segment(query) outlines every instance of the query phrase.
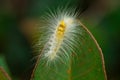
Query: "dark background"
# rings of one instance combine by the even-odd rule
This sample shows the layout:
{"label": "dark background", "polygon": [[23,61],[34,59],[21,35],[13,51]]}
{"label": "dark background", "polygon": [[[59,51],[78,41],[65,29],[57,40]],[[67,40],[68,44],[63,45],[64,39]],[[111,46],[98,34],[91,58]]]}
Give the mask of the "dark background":
{"label": "dark background", "polygon": [[[35,62],[35,59],[32,58],[37,54],[34,52],[33,45],[32,47],[33,40],[32,36],[35,31],[36,24],[39,23],[39,19],[40,15],[44,12],[46,8],[55,8],[59,5],[67,5],[65,4],[69,2],[69,0],[0,0],[0,56],[1,60],[0,60],[0,65],[4,66],[6,67],[6,69],[10,75],[14,77],[15,80],[28,80],[29,78]],[[71,0],[71,3],[69,3],[69,6],[76,6],[79,11],[80,19],[82,23],[88,27],[93,34],[94,35],[103,51],[104,56],[106,65],[106,69],[108,78],[108,80],[120,80],[120,53],[120,36],[119,38],[120,32],[120,1],[118,0]],[[4,60],[5,58],[7,67],[5,65],[3,65],[1,61],[3,58]]]}

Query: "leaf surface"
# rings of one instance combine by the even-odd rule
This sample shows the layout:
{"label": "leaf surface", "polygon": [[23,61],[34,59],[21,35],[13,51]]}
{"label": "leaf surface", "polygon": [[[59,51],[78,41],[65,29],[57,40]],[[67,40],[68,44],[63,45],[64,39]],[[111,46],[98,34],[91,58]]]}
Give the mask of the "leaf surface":
{"label": "leaf surface", "polygon": [[1,66],[0,69],[0,80],[11,80],[11,79],[8,75]]}
{"label": "leaf surface", "polygon": [[81,28],[81,30],[83,34],[83,35],[84,36],[78,35],[78,39],[79,39],[81,43],[80,44],[78,43],[77,47],[80,49],[76,49],[76,53],[72,53],[71,58],[70,56],[70,60],[69,58],[65,64],[64,61],[59,61],[54,64],[53,64],[49,66],[47,66],[45,62],[40,59],[40,56],[38,59],[34,70],[32,75],[31,80],[107,80],[105,69],[104,63],[104,59],[103,56],[102,51],[97,42],[93,36],[87,28],[80,22],[80,26],[77,27]]}

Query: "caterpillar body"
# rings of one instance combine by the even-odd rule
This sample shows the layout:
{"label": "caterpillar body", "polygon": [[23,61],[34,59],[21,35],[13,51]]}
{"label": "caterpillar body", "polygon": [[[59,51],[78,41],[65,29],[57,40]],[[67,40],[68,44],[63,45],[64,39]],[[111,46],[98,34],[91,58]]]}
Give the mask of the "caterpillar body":
{"label": "caterpillar body", "polygon": [[52,62],[58,60],[64,61],[69,59],[72,53],[76,53],[74,52],[78,49],[77,46],[80,45],[80,40],[78,39],[78,35],[80,36],[82,35],[82,31],[79,26],[80,26],[79,22],[77,21],[78,13],[74,11],[77,9],[72,9],[72,8],[70,9],[58,9],[57,12],[48,11],[50,12],[45,14],[47,15],[41,17],[41,21],[40,23],[39,30],[41,35],[41,39],[40,37],[39,40],[37,44],[39,45],[37,46],[45,45],[40,54],[41,59],[45,60],[46,61],[48,62],[46,63]]}

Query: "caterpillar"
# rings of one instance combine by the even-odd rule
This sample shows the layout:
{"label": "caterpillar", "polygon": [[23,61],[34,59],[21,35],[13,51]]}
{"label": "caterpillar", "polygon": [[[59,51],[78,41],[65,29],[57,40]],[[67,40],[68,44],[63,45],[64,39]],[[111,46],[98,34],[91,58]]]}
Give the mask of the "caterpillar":
{"label": "caterpillar", "polygon": [[[97,77],[95,73],[94,75],[94,72],[99,73],[106,74],[105,70],[104,61],[104,60],[101,49],[93,36],[85,26],[79,21],[78,16],[78,12],[76,12],[76,9],[72,8],[58,8],[57,10],[53,11],[49,10],[49,12],[48,12],[41,17],[38,31],[40,32],[40,36],[37,43],[38,47],[40,50],[39,58],[38,59],[34,69],[31,80],[32,80],[32,78],[38,80],[36,79],[49,80],[47,79],[56,80],[61,80],[59,79],[65,80],[70,79],[68,80],[77,79],[88,79],[86,78],[93,79],[99,79],[99,74]],[[107,78],[105,74],[105,77],[103,74],[102,78],[103,79]],[[82,75],[86,74],[87,78]],[[100,64],[96,64],[96,62],[100,62]],[[91,75],[89,74],[93,73],[93,76],[89,76]],[[100,55],[96,54],[99,53],[100,53]],[[80,76],[76,75],[79,74]],[[94,77],[95,74],[96,77]]]}
{"label": "caterpillar", "polygon": [[78,45],[80,45],[80,41],[78,37],[82,35],[82,31],[80,27],[79,28],[80,24],[77,19],[78,15],[78,13],[75,8],[71,8],[67,9],[69,8],[62,9],[58,8],[57,10],[53,11],[49,10],[49,12],[45,13],[44,16],[41,17],[40,22],[39,29],[37,30],[41,32],[40,33],[41,37],[38,40],[38,46],[43,46],[44,44],[44,47],[41,52],[40,55],[41,59],[46,61],[48,63],[52,62],[59,61],[59,60],[64,62],[70,58],[73,52],[74,54],[77,49],[78,49]]}

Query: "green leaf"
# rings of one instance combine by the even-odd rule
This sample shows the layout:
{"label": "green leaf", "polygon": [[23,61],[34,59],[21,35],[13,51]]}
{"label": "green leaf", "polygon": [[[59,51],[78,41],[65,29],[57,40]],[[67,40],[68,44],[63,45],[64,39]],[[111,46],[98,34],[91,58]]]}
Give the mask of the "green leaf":
{"label": "green leaf", "polygon": [[0,67],[3,67],[6,72],[10,74],[10,70],[9,69],[4,55],[1,54],[0,57]]}
{"label": "green leaf", "polygon": [[11,79],[8,75],[1,66],[0,69],[0,80],[11,80]]}
{"label": "green leaf", "polygon": [[102,51],[97,42],[93,36],[84,25],[80,22],[80,26],[78,26],[81,30],[83,32],[83,36],[78,35],[78,37],[81,43],[79,45],[79,42],[77,46],[79,49],[80,50],[76,49],[76,53],[72,53],[72,55],[66,62],[65,64],[63,59],[63,62],[57,61],[57,62],[52,64],[49,66],[46,65],[47,61],[46,63],[39,57],[36,64],[35,68],[32,75],[31,80],[107,80],[105,69],[104,63],[104,59],[103,56]]}
{"label": "green leaf", "polygon": [[11,79],[8,74],[10,74],[10,72],[5,59],[4,55],[0,54],[0,80],[11,80]]}

